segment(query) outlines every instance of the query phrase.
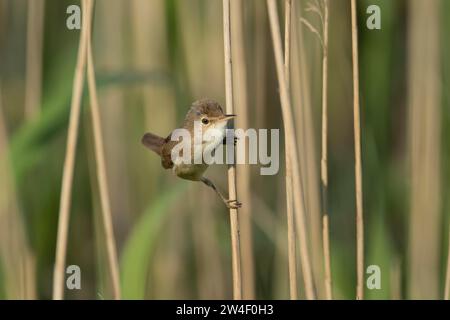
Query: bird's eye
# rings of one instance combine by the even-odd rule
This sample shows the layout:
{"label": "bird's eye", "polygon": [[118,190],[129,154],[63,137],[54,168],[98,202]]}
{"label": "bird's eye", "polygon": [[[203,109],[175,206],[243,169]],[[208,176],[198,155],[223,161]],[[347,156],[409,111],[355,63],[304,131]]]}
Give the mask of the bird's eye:
{"label": "bird's eye", "polygon": [[201,120],[203,124],[207,125],[209,122],[210,121],[206,118],[204,118]]}

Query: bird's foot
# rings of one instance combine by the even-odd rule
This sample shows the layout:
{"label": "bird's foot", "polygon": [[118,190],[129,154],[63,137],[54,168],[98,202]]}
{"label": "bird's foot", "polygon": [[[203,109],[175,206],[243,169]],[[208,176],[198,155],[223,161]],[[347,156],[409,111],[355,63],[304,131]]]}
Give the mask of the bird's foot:
{"label": "bird's foot", "polygon": [[228,208],[233,209],[237,209],[242,207],[242,203],[241,203],[237,200],[227,200],[225,203]]}
{"label": "bird's foot", "polygon": [[[238,137],[234,136],[233,137],[233,145],[236,146],[239,139]],[[227,144],[227,137],[224,137],[223,142],[222,141],[223,145],[225,145]]]}

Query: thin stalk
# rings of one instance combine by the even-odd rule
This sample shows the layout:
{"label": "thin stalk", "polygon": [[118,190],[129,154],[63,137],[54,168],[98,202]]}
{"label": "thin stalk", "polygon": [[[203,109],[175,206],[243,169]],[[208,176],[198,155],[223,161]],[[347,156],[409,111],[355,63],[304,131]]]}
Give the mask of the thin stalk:
{"label": "thin stalk", "polygon": [[362,170],[361,157],[361,140],[360,117],[359,84],[358,42],[357,15],[356,0],[351,0],[352,39],[352,50],[353,72],[353,101],[354,123],[354,134],[355,156],[355,176],[356,198],[356,232],[357,252],[356,256],[357,272],[357,280],[356,299],[360,300],[364,299],[364,233],[363,210]]}
{"label": "thin stalk", "polygon": [[323,239],[324,262],[325,275],[325,279],[326,299],[329,300],[333,300],[332,289],[331,264],[330,246],[329,239],[329,217],[325,214],[322,221],[323,229],[322,235]]}
{"label": "thin stalk", "polygon": [[291,53],[291,29],[292,7],[292,0],[285,0],[285,34],[285,39],[284,45],[285,43],[284,52],[284,63],[287,89],[290,90],[290,69],[291,65],[290,61]]}
{"label": "thin stalk", "polygon": [[[297,276],[296,248],[295,241],[296,237],[295,232],[295,225],[293,207],[292,165],[290,159],[288,148],[285,148],[286,166],[286,175],[285,179],[286,191],[286,202],[287,224],[288,252],[289,287],[290,289],[290,299],[294,300],[298,299]],[[290,67],[291,45],[291,27],[292,5],[292,0],[285,0],[285,42],[284,61],[285,75],[287,90],[290,91]]]}
{"label": "thin stalk", "polygon": [[[314,281],[318,290],[318,297],[325,297],[324,290],[322,285],[324,276],[323,267],[322,220],[320,176],[320,158],[316,159],[317,158],[314,123],[314,116],[312,98],[311,82],[313,79],[310,69],[315,69],[315,59],[308,59],[307,51],[311,44],[307,42],[304,34],[305,26],[298,17],[298,13],[302,11],[303,7],[300,1],[293,1],[293,22],[296,26],[292,29],[295,35],[293,38],[293,56],[298,57],[292,61],[293,66],[292,70],[293,74],[292,80],[295,85],[296,90],[292,90],[292,96],[294,108],[294,115],[296,124],[297,144],[300,162],[300,170],[304,173],[302,176],[302,181],[304,185],[307,228],[308,228],[311,253],[312,268],[314,271]],[[315,53],[311,58],[316,57]]]}
{"label": "thin stalk", "polygon": [[[230,0],[223,0],[223,20],[224,42],[224,54],[226,98],[226,112],[229,114],[233,114],[234,110],[233,103],[233,87],[232,68],[231,45],[230,3]],[[233,285],[233,298],[239,301],[242,297],[241,272],[240,244],[239,241],[239,229],[238,210],[230,208],[231,248],[232,246],[232,263]],[[229,199],[236,199],[237,195],[236,188],[236,181],[235,166],[231,164],[228,169],[228,179]]]}
{"label": "thin stalk", "polygon": [[326,299],[331,300],[332,298],[332,287],[331,268],[329,242],[328,195],[328,115],[328,61],[329,9],[329,0],[324,0],[323,31],[323,49],[322,72],[322,148],[321,171],[322,193],[323,226],[323,239],[325,279],[325,287]]}
{"label": "thin stalk", "polygon": [[55,262],[53,278],[53,299],[58,300],[63,299],[64,293],[64,286],[65,264],[66,257],[70,210],[71,197],[75,160],[81,104],[82,94],[84,79],[84,71],[86,63],[88,32],[92,14],[92,2],[87,2],[87,0],[82,0],[83,15],[83,19],[74,78],[72,98],[68,132],[67,143],[63,173],[59,213],[57,237]]}
{"label": "thin stalk", "polygon": [[290,162],[292,166],[293,180],[294,202],[294,206],[297,217],[296,221],[298,234],[299,235],[301,263],[306,295],[306,299],[314,299],[315,295],[310,258],[308,250],[308,240],[306,231],[304,195],[298,160],[297,147],[295,141],[295,134],[291,104],[289,93],[286,82],[286,77],[284,67],[282,43],[280,31],[279,19],[276,4],[276,0],[267,0],[267,4],[274,52],[277,72],[277,76],[280,89],[280,96],[285,135],[285,142],[289,155],[286,157]]}
{"label": "thin stalk", "polygon": [[109,272],[111,276],[114,299],[119,300],[121,296],[118,261],[112,219],[110,201],[107,178],[106,169],[101,123],[95,78],[95,74],[92,50],[91,41],[91,30],[88,30],[87,59],[87,80],[88,84],[91,109],[92,125],[94,140],[94,147],[97,169],[97,181],[99,189],[103,224],[104,230],[105,240],[107,251]]}

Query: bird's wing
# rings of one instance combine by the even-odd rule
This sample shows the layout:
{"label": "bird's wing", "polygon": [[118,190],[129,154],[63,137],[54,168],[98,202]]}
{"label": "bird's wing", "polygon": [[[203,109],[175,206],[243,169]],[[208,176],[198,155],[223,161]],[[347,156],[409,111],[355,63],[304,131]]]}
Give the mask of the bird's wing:
{"label": "bird's wing", "polygon": [[174,168],[173,167],[173,162],[171,158],[171,153],[173,146],[174,146],[179,142],[177,141],[172,141],[171,138],[171,133],[169,136],[164,139],[164,143],[161,150],[161,160],[162,166],[166,169]]}

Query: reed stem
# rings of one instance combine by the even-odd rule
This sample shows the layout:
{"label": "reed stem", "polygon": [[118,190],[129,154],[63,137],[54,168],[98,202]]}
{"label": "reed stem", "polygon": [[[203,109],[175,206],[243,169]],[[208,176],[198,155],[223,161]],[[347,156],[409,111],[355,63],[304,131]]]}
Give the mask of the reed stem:
{"label": "reed stem", "polygon": [[[224,43],[225,84],[226,94],[226,110],[227,114],[234,114],[233,89],[232,60],[231,53],[231,35],[230,12],[230,0],[223,0],[223,21]],[[242,299],[241,268],[240,246],[239,237],[239,229],[238,210],[230,207],[231,248],[232,246],[232,263],[233,285],[233,297],[236,301]],[[237,195],[236,188],[236,181],[235,166],[231,164],[228,169],[228,179],[229,199],[236,199]]]}
{"label": "reed stem", "polygon": [[328,206],[328,59],[329,25],[329,0],[324,0],[323,17],[323,46],[322,69],[322,148],[321,171],[322,193],[322,208],[323,212],[322,225],[322,229],[324,261],[325,279],[325,289],[326,299],[331,300],[332,298],[332,288],[331,263],[329,241],[329,229]]}
{"label": "reed stem", "polygon": [[[236,126],[244,130],[249,129],[248,91],[247,78],[246,49],[244,26],[244,16],[243,7],[246,1],[238,0],[231,3],[231,14],[234,18],[231,22],[232,54],[234,58],[233,65],[234,87],[235,109],[238,115],[236,119]],[[251,175],[249,163],[237,166],[236,171],[239,178],[237,182],[237,190],[241,198],[245,200],[245,205],[240,210],[241,243],[243,299],[255,299],[254,253],[253,255],[252,223],[251,216],[252,216]]]}
{"label": "reed stem", "polygon": [[88,33],[92,15],[92,1],[84,0],[82,2],[83,13],[82,26],[76,64],[72,93],[71,107],[64,165],[63,170],[62,187],[61,192],[59,213],[57,237],[55,262],[53,278],[53,300],[61,300],[64,296],[64,286],[65,264],[67,249],[67,243],[69,224],[72,187],[78,134],[81,105],[82,93],[84,81],[84,73],[86,64]]}
{"label": "reed stem", "polygon": [[91,108],[92,126],[94,141],[95,156],[97,168],[97,181],[99,189],[103,224],[108,260],[109,271],[111,276],[114,299],[119,300],[121,296],[119,272],[119,267],[113,227],[111,209],[106,170],[106,165],[101,123],[95,78],[95,73],[92,50],[91,37],[91,31],[89,28],[88,32],[87,55],[87,78]]}
{"label": "reed stem", "polygon": [[354,123],[354,134],[355,156],[355,177],[356,199],[356,232],[357,252],[356,256],[357,272],[357,282],[356,299],[360,300],[364,299],[364,233],[363,210],[362,170],[361,157],[361,140],[360,117],[359,83],[358,41],[357,16],[356,0],[351,0],[352,39],[352,51],[353,73],[353,101]]}
{"label": "reed stem", "polygon": [[[295,232],[295,224],[293,208],[292,165],[290,159],[289,153],[287,148],[285,148],[286,166],[286,175],[285,179],[286,191],[286,203],[287,223],[288,257],[289,283],[290,295],[290,299],[294,300],[298,299],[297,276],[296,248],[295,241],[296,237]],[[290,90],[290,71],[291,63],[290,65],[291,47],[291,28],[292,6],[292,0],[285,0],[285,41],[284,62],[286,85],[289,92]]]}

